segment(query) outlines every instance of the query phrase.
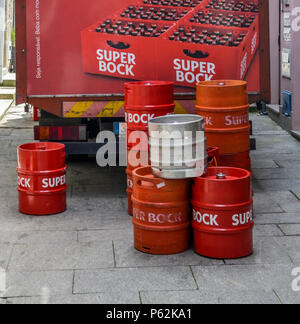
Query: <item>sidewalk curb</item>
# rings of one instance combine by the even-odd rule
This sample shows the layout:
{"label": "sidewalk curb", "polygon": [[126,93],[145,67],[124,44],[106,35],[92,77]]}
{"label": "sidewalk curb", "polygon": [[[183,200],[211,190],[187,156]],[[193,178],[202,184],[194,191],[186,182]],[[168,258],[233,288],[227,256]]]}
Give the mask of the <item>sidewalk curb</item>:
{"label": "sidewalk curb", "polygon": [[299,141],[300,141],[300,131],[291,131],[291,135],[296,139]]}
{"label": "sidewalk curb", "polygon": [[[9,103],[6,109],[5,107],[3,111],[0,110],[0,123],[5,116],[8,111],[12,106],[14,104],[14,100],[9,99],[7,100],[2,100],[5,101],[9,101]],[[1,99],[0,101],[1,103]]]}

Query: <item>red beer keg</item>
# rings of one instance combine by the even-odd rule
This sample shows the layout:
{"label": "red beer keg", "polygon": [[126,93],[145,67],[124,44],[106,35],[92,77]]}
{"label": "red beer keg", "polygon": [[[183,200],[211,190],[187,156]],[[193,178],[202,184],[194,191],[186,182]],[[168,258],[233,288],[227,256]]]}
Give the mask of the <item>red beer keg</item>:
{"label": "red beer keg", "polygon": [[194,180],[192,201],[193,211],[194,246],[197,253],[207,257],[221,259],[230,259],[244,257],[253,253],[253,203],[251,183],[251,175],[249,171],[237,168],[219,167],[213,167],[208,169],[207,174]]}

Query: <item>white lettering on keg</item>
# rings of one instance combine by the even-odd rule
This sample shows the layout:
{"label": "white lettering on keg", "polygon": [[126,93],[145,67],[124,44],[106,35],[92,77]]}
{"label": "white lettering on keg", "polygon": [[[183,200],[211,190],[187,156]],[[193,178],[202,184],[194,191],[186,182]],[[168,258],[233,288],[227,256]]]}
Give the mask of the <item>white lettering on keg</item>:
{"label": "white lettering on keg", "polygon": [[18,177],[18,186],[20,186],[24,188],[28,188],[31,189],[30,182],[31,179],[29,178],[22,177]]}
{"label": "white lettering on keg", "polygon": [[46,189],[47,188],[54,188],[60,186],[64,186],[62,185],[66,184],[66,177],[64,174],[63,176],[51,178],[46,178],[42,179],[42,188]]}
{"label": "white lettering on keg", "polygon": [[205,125],[208,126],[213,126],[214,124],[213,125],[212,117],[205,117]]}
{"label": "white lettering on keg", "polygon": [[145,212],[142,211],[136,208],[134,208],[133,211],[133,215],[137,220],[146,221],[146,216]]}
{"label": "white lettering on keg", "polygon": [[226,126],[230,126],[234,125],[236,126],[245,124],[249,124],[249,115],[247,114],[248,115],[236,116],[231,116],[229,115],[225,117],[226,122],[225,123]]}
{"label": "white lettering on keg", "polygon": [[193,84],[202,81],[209,81],[213,78],[216,73],[216,67],[214,63],[205,62],[201,61],[189,60],[179,59],[175,59],[173,63],[174,63],[174,69],[176,72],[176,82],[182,82]]}
{"label": "white lettering on keg", "polygon": [[202,223],[208,226],[215,226],[219,227],[219,225],[217,221],[218,215],[215,215],[207,213],[201,214],[201,213],[194,210],[193,211],[193,220],[201,224]]}
{"label": "white lettering on keg", "polygon": [[102,72],[113,74],[117,73],[122,76],[130,76],[135,77],[133,70],[136,64],[136,58],[135,54],[116,51],[111,51],[99,49],[96,51],[97,55],[97,59],[99,62],[99,71]]}
{"label": "white lettering on keg", "polygon": [[153,223],[158,223],[162,224],[166,223],[170,223],[172,224],[177,223],[182,221],[182,213],[175,214],[169,213],[171,214],[166,214],[160,213],[162,214],[149,213],[148,216],[148,222]]}
{"label": "white lettering on keg", "polygon": [[238,214],[233,215],[232,218],[232,225],[234,226],[238,226],[247,224],[252,223],[253,219],[253,213],[252,208],[250,211]]}
{"label": "white lettering on keg", "polygon": [[134,208],[133,213],[134,217],[138,220],[144,221],[148,221],[150,223],[156,223],[163,224],[168,223],[173,224],[182,222],[183,218],[183,216],[181,212],[175,213],[171,213],[167,214],[163,213],[156,214],[158,213],[150,213],[152,212],[146,213],[136,208]]}
{"label": "white lettering on keg", "polygon": [[138,123],[148,124],[149,120],[155,117],[155,114],[141,114],[141,115],[137,113],[134,114],[130,113],[125,113],[125,121],[129,123],[133,123],[140,124]]}

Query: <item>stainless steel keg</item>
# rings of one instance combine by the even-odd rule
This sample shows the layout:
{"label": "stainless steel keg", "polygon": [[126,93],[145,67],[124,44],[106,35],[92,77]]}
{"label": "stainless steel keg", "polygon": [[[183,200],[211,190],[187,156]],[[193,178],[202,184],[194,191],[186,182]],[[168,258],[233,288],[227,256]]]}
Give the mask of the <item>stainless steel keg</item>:
{"label": "stainless steel keg", "polygon": [[150,156],[151,165],[154,175],[166,179],[181,179],[199,177],[205,173],[207,168],[207,163],[206,140],[204,130],[204,118],[197,115],[169,115],[149,120]]}

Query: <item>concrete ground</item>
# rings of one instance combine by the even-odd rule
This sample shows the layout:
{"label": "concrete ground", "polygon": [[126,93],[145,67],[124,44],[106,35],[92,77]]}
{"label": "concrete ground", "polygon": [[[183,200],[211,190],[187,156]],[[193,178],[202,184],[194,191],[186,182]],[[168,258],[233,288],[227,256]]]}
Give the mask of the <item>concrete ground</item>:
{"label": "concrete ground", "polygon": [[16,149],[19,144],[33,140],[31,118],[22,111],[22,107],[13,107],[0,124],[0,143],[2,150],[0,157],[1,178],[0,183],[0,266],[4,269],[0,274],[0,279],[6,278],[6,291],[0,281],[1,303],[154,303],[158,304],[171,303],[300,303],[300,292],[293,292],[292,285],[296,288],[300,283],[296,276],[300,265],[300,143],[277,126],[267,117],[262,117],[252,114],[255,135],[257,139],[257,151],[253,152],[253,185],[255,193],[255,254],[247,258],[236,260],[212,260],[196,255],[192,250],[173,256],[150,256],[134,250],[131,218],[127,215],[126,182],[124,168],[98,168],[95,161],[68,162],[68,210],[63,214],[47,217],[32,217],[19,214],[16,187]]}

